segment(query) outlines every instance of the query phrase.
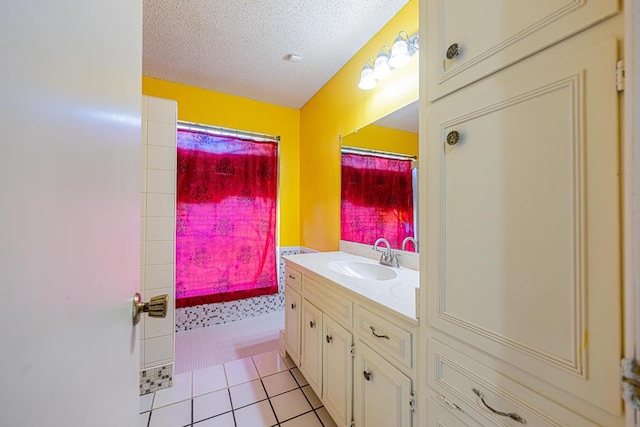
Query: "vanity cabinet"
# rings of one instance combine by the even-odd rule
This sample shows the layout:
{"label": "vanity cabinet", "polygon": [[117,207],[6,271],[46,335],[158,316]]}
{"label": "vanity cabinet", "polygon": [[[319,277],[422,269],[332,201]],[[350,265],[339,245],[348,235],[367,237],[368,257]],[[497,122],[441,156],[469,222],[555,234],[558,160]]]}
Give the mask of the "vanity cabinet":
{"label": "vanity cabinet", "polygon": [[374,427],[408,427],[412,425],[413,410],[415,403],[412,394],[412,380],[392,364],[383,358],[361,340],[356,347],[355,391],[356,412],[355,416],[359,426]]}
{"label": "vanity cabinet", "polygon": [[[341,427],[365,427],[387,426],[409,427],[413,424],[414,412],[415,349],[413,343],[417,321],[403,318],[389,309],[380,308],[362,296],[346,290],[341,286],[310,271],[303,271],[299,279],[302,302],[300,330],[290,329],[287,333],[298,333],[291,341],[301,341],[301,348],[298,367],[333,419]],[[291,284],[287,281],[285,293],[296,293]],[[294,269],[287,259],[287,278]]]}
{"label": "vanity cabinet", "polygon": [[433,101],[537,52],[619,11],[619,0],[570,1],[540,0],[525,2],[515,2],[511,0],[485,0],[481,1],[447,0],[447,1],[426,1],[426,25],[428,37],[427,52],[427,100]]}
{"label": "vanity cabinet", "polygon": [[[422,301],[428,326],[423,330],[424,368],[428,387],[451,405],[422,401],[430,427],[444,410],[456,415],[442,424],[466,425],[465,416],[484,426],[520,425],[519,421],[492,413],[488,406],[505,413],[518,414],[530,426],[621,426],[623,421],[619,377],[622,340],[620,296],[620,190],[618,93],[616,89],[617,40],[611,36],[611,26],[596,26],[430,104],[426,137],[427,174],[424,188],[429,197],[426,230],[437,230],[421,240],[426,242],[426,268],[428,293]],[[444,63],[431,64],[430,85],[442,85],[438,97],[513,61],[509,46],[530,46],[520,52],[527,55],[616,11],[612,1],[563,2],[562,14],[557,7],[561,2],[534,2],[514,4],[496,0],[466,7],[490,9],[495,4],[521,28],[520,17],[530,13],[531,25],[539,22],[538,35],[526,35],[509,45],[493,28],[485,33],[469,20],[453,23],[442,8],[455,8],[463,2],[427,1],[430,20],[442,20],[440,28],[430,28],[429,55],[442,55],[445,44],[465,39],[443,31],[451,24],[468,36],[460,45],[469,47],[438,71],[433,68]],[[567,25],[561,32],[557,24],[563,22]],[[495,67],[490,65],[495,51]]]}

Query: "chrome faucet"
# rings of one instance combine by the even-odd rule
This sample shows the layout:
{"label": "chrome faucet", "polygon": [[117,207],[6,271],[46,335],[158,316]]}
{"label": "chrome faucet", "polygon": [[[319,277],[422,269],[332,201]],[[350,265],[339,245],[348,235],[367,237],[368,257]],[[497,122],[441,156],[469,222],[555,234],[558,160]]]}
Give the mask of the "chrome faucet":
{"label": "chrome faucet", "polygon": [[[383,238],[378,238],[374,244],[373,249],[377,251],[382,252],[379,264],[399,268],[399,259],[398,261],[399,254],[392,252],[389,241]],[[387,247],[385,252],[379,251],[378,246],[382,243],[386,244]]]}
{"label": "chrome faucet", "polygon": [[406,250],[405,247],[407,243],[407,242],[412,241],[414,245],[414,252],[418,253],[418,244],[417,240],[413,237],[412,236],[408,236],[403,240],[401,248],[402,248],[402,252]]}

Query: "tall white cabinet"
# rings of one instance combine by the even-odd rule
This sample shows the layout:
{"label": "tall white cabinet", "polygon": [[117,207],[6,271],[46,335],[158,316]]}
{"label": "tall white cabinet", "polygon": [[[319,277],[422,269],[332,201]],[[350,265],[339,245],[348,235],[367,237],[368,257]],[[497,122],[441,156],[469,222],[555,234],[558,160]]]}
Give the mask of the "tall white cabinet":
{"label": "tall white cabinet", "polygon": [[619,374],[621,339],[619,96],[616,86],[616,68],[622,23],[617,1],[548,1],[517,3],[501,0],[478,2],[424,0],[421,4],[421,27],[426,38],[426,74],[421,87],[422,119],[420,157],[427,160],[427,174],[420,186],[428,220],[419,239],[426,243],[421,269],[425,274],[420,333],[421,425],[544,426],[623,426]]}

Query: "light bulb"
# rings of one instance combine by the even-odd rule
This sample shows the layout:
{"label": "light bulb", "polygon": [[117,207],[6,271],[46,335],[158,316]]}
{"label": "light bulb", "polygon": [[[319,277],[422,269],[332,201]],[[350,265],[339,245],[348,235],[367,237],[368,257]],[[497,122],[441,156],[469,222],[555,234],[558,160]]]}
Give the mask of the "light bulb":
{"label": "light bulb", "polygon": [[381,50],[377,57],[375,61],[373,72],[373,77],[378,80],[382,80],[390,76],[391,72],[391,69],[389,65],[389,57]]}
{"label": "light bulb", "polygon": [[361,78],[358,87],[363,90],[368,90],[372,89],[378,85],[373,75],[373,68],[369,64],[365,64],[361,73]]}
{"label": "light bulb", "polygon": [[410,56],[408,52],[408,45],[407,41],[400,36],[398,36],[395,41],[392,48],[391,55],[390,59],[388,61],[389,65],[394,68],[400,68],[408,64],[410,60]]}

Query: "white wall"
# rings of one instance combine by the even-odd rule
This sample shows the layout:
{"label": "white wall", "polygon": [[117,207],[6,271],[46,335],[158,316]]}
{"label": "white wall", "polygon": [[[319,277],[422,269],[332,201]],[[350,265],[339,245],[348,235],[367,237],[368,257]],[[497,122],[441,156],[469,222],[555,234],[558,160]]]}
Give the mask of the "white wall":
{"label": "white wall", "polygon": [[154,296],[164,294],[169,295],[169,309],[166,319],[153,318],[143,315],[141,323],[141,349],[140,368],[144,370],[174,364],[174,347],[175,257],[175,208],[176,186],[176,142],[177,102],[143,95],[142,126],[141,196],[141,291],[144,302]]}

